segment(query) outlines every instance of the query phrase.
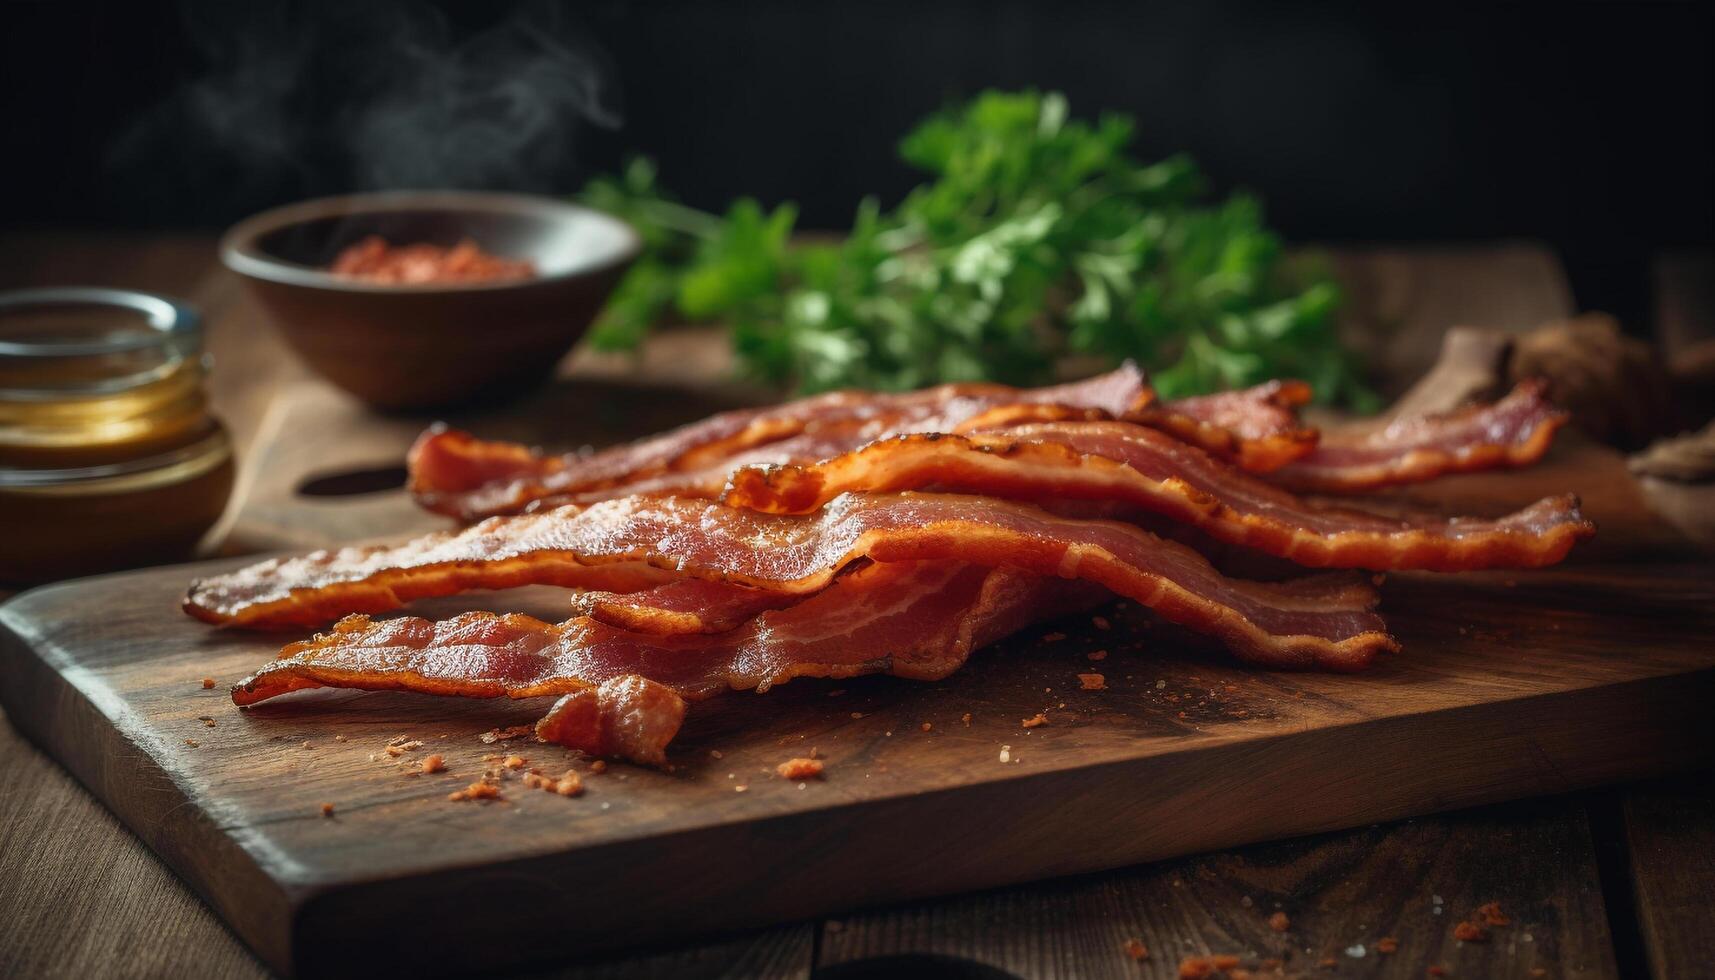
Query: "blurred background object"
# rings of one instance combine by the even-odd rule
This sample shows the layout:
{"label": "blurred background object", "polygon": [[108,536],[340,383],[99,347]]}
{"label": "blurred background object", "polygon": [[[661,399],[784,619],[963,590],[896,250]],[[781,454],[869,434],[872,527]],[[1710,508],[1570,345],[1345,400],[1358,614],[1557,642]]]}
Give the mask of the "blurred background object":
{"label": "blurred background object", "polygon": [[1453,241],[1521,237],[1545,241],[1565,259],[1579,308],[1608,310],[1630,327],[1650,318],[1648,262],[1655,249],[1715,245],[1715,9],[1703,4],[1441,4],[1429,9],[1327,2],[1024,0],[803,5],[777,0],[724,3],[225,3],[190,0],[174,5],[9,4],[0,49],[11,154],[0,209],[9,223],[215,228],[286,201],[372,188],[442,186],[570,193],[635,150],[658,160],[663,182],[690,204],[718,212],[739,195],[801,203],[801,228],[844,228],[867,193],[891,206],[918,178],[895,156],[894,141],[924,115],[990,87],[1060,89],[1081,113],[1110,109],[1136,117],[1141,159],[1191,152],[1220,188],[1249,187],[1266,202],[1271,223],[1293,242]]}

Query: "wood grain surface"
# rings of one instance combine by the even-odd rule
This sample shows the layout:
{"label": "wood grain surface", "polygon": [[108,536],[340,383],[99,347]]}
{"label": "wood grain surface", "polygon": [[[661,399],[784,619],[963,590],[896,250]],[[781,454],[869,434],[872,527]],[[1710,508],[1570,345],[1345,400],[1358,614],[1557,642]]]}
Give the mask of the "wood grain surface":
{"label": "wood grain surface", "polygon": [[[194,896],[98,803],[6,726],[0,726],[0,824],[0,907],[24,911],[0,918],[0,975],[75,976],[95,974],[253,976],[266,972]],[[0,237],[0,284],[15,286],[61,283],[126,285],[189,296],[203,305],[218,356],[215,403],[237,434],[245,461],[258,458],[255,436],[279,393],[303,375],[215,265],[213,241],[206,238],[33,233]],[[1398,343],[1426,364],[1447,321],[1526,327],[1569,312],[1569,293],[1554,258],[1525,246],[1497,248],[1352,250],[1335,256],[1363,323],[1420,337]],[[862,916],[831,923],[823,930],[808,924],[656,953],[564,966],[542,976],[807,976],[819,962],[828,975],[881,976],[889,970],[877,960],[853,959],[842,943],[859,942],[877,958],[923,948],[898,930],[887,930],[899,943],[861,937],[887,916]],[[1516,867],[1521,894],[1569,908],[1568,882],[1596,875],[1588,844],[1520,854],[1508,832],[1532,820],[1555,820],[1573,840],[1585,834],[1582,796],[1426,818],[1352,834],[1391,838],[1424,826],[1448,828],[1471,865]],[[1024,976],[1037,975],[1026,961],[1000,952],[1032,943],[1045,950],[1103,949],[1113,931],[1099,918],[1029,915],[1046,885],[1034,884],[982,892],[956,901],[978,920],[1000,922],[999,910],[1013,908],[1025,931],[967,927],[964,954],[969,962],[1007,963]],[[1421,882],[1447,897],[1457,889],[1446,865],[1430,870],[1413,856],[1400,865],[1372,862],[1345,866],[1342,873],[1382,895]],[[1661,874],[1670,874],[1682,909],[1708,908],[1713,880],[1687,872],[1668,849],[1660,860],[1621,867],[1643,893]],[[706,379],[711,352],[670,349],[645,357],[647,370],[669,379]],[[1226,911],[1189,904],[1166,937],[1224,940]],[[1708,282],[1709,263],[1688,278],[1683,260],[1657,282]],[[1689,931],[1644,930],[1666,945],[1702,935],[1694,919]],[[1368,975],[1382,964],[1374,958],[1342,963],[1336,975]],[[1310,901],[1317,884],[1306,875],[1286,892],[1286,901]],[[1608,911],[1626,929],[1634,910],[1611,896]],[[1248,859],[1286,845],[1255,847],[1220,857]],[[1708,785],[1706,775],[1653,788]],[[1124,878],[1124,874],[1073,879],[1086,885]],[[1647,825],[1653,811],[1638,808],[1633,822]],[[608,358],[607,369],[621,373],[629,366]],[[1150,969],[1176,959],[1158,953]],[[1230,869],[1211,855],[1204,866]],[[1697,826],[1690,818],[1678,818],[1680,829]],[[1132,966],[1116,951],[1112,962]]]}

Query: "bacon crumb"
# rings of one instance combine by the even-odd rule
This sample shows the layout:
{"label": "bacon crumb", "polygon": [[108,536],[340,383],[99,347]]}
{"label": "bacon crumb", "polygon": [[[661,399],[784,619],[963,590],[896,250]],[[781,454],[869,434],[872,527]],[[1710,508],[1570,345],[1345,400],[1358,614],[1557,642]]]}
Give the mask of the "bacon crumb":
{"label": "bacon crumb", "polygon": [[1104,675],[1097,673],[1079,673],[1078,677],[1083,690],[1089,691],[1106,690],[1106,684]]}
{"label": "bacon crumb", "polygon": [[1048,719],[1045,713],[1039,713],[1032,717],[1024,719],[1021,723],[1024,728],[1029,729],[1039,727],[1048,724]]}
{"label": "bacon crumb", "polygon": [[412,751],[422,747],[423,743],[419,740],[412,739],[401,742],[396,740],[388,744],[384,750],[390,757],[397,757],[408,751]]}
{"label": "bacon crumb", "polygon": [[1057,631],[1042,635],[1042,642],[1058,642],[1066,639],[1066,634]]}
{"label": "bacon crumb", "polygon": [[215,679],[211,677],[205,677],[201,679],[201,687],[205,690],[213,689],[216,685]]}
{"label": "bacon crumb", "polygon": [[964,727],[970,727],[972,718],[972,713],[966,712],[961,717],[961,721]]}
{"label": "bacon crumb", "polygon": [[1481,917],[1484,924],[1493,927],[1510,925],[1512,920],[1501,909],[1498,902],[1489,902],[1479,907],[1476,914]]}
{"label": "bacon crumb", "polygon": [[851,712],[850,717],[854,720],[858,720],[864,718],[864,713],[860,712]]}
{"label": "bacon crumb", "polygon": [[301,743],[301,747],[304,749],[308,749],[312,748],[310,740],[306,740]]}
{"label": "bacon crumb", "polygon": [[1374,947],[1378,953],[1385,954],[1391,954],[1396,952],[1398,948],[1398,940],[1393,937],[1383,937],[1376,942]]}
{"label": "bacon crumb", "polygon": [[443,756],[439,754],[434,754],[428,756],[422,760],[421,767],[421,771],[425,774],[430,774],[445,771],[446,768]]}
{"label": "bacon crumb", "polygon": [[1138,939],[1134,938],[1127,941],[1124,945],[1124,952],[1132,959],[1136,961],[1143,961],[1149,959],[1149,952],[1146,946]]}
{"label": "bacon crumb", "polygon": [[1099,629],[1104,630],[1108,630],[1111,624],[1107,618],[1098,615],[1092,617],[1092,623]]}
{"label": "bacon crumb", "polygon": [[780,777],[791,781],[795,781],[822,776],[824,766],[821,761],[810,758],[794,758],[777,766],[776,771]]}
{"label": "bacon crumb", "polygon": [[207,727],[212,728],[216,726],[215,718],[203,716],[198,719],[200,721]]}
{"label": "bacon crumb", "polygon": [[200,743],[196,740],[189,738],[184,739],[185,744],[191,747],[199,747]]}
{"label": "bacon crumb", "polygon": [[922,732],[930,732],[933,727],[932,723],[928,722],[924,722],[920,727]]}
{"label": "bacon crumb", "polygon": [[748,787],[747,785],[735,785],[734,788],[735,792],[739,792],[741,793],[747,791]]}
{"label": "bacon crumb", "polygon": [[1216,973],[1229,971],[1238,967],[1240,960],[1239,956],[1227,954],[1219,954],[1207,956],[1191,956],[1183,958],[1179,966],[1178,977],[1182,980],[1201,980],[1212,976]]}
{"label": "bacon crumb", "polygon": [[471,784],[464,789],[449,794],[447,798],[450,801],[462,801],[482,799],[500,799],[501,795],[499,787],[491,783],[478,781]]}
{"label": "bacon crumb", "polygon": [[335,742],[343,743],[348,741],[347,735],[337,734],[332,737]]}
{"label": "bacon crumb", "polygon": [[1454,929],[1453,934],[1456,940],[1475,943],[1488,941],[1488,931],[1474,922],[1465,921],[1457,924]]}
{"label": "bacon crumb", "polygon": [[1284,933],[1290,928],[1290,920],[1287,914],[1282,911],[1276,911],[1268,918],[1268,924],[1272,930],[1278,933]]}
{"label": "bacon crumb", "polygon": [[479,739],[486,744],[494,744],[495,742],[508,740],[534,732],[534,725],[520,725],[502,729],[494,729],[480,735]]}
{"label": "bacon crumb", "polygon": [[1318,965],[1324,968],[1334,968],[1337,964],[1337,960],[1332,956],[1326,956],[1320,960]]}
{"label": "bacon crumb", "polygon": [[590,763],[590,771],[595,774],[600,774],[605,772],[608,768],[607,764],[604,760],[598,759]]}
{"label": "bacon crumb", "polygon": [[320,813],[325,818],[330,818],[334,815],[335,809],[334,804],[325,802],[320,805]]}
{"label": "bacon crumb", "polygon": [[553,791],[560,796],[567,797],[581,795],[584,789],[581,778],[575,771],[568,770],[562,777],[553,783]]}
{"label": "bacon crumb", "polygon": [[527,760],[520,756],[516,755],[508,755],[501,764],[507,769],[515,771],[524,767]]}
{"label": "bacon crumb", "polygon": [[1108,655],[1108,651],[1104,650],[1097,650],[1087,654],[1087,659],[1093,662],[1099,662],[1106,659]]}
{"label": "bacon crumb", "polygon": [[1533,967],[1529,972],[1529,977],[1538,978],[1546,977],[1548,973],[1547,969],[1542,967]]}
{"label": "bacon crumb", "polygon": [[717,760],[723,758],[723,753],[717,749],[710,749],[710,757]]}

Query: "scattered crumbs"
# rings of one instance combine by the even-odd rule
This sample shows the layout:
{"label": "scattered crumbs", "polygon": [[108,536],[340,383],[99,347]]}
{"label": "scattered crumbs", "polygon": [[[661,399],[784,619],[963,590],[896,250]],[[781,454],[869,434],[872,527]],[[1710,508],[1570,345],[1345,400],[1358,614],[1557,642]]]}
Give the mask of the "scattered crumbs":
{"label": "scattered crumbs", "polygon": [[213,689],[216,685],[215,679],[211,677],[205,677],[201,679],[201,687],[205,690]]}
{"label": "scattered crumbs", "polygon": [[1011,758],[1011,749],[1010,745],[1002,745],[999,751],[998,760],[1002,763],[1008,763]]}
{"label": "scattered crumbs", "polygon": [[344,743],[348,741],[347,735],[337,734],[332,737],[335,742]]}
{"label": "scattered crumbs", "polygon": [[735,785],[734,788],[735,792],[739,792],[741,793],[747,791],[748,787],[747,785],[741,785]]}
{"label": "scattered crumbs", "polygon": [[894,733],[890,730],[886,730],[888,731],[884,731],[884,737],[890,737]]}
{"label": "scattered crumbs", "polygon": [[802,790],[807,789],[807,782],[798,782],[797,785],[797,789]]}
{"label": "scattered crumbs", "polygon": [[407,734],[400,734],[389,740],[386,744],[390,746],[401,745],[411,740]]}
{"label": "scattered crumbs", "polygon": [[486,744],[493,744],[499,741],[509,740],[524,735],[534,733],[534,726],[526,724],[527,725],[512,726],[505,729],[494,729],[480,735],[479,739]]}
{"label": "scattered crumbs", "polygon": [[480,781],[471,784],[464,789],[449,794],[447,798],[451,802],[485,799],[502,799],[499,787],[494,784]]}
{"label": "scattered crumbs", "polygon": [[184,741],[187,746],[192,747],[199,747],[200,743],[192,738],[185,738]]}
{"label": "scattered crumbs", "polygon": [[819,750],[816,746],[812,746],[807,753],[809,759],[816,759],[820,758],[819,754]]}
{"label": "scattered crumbs", "polygon": [[1024,728],[1031,729],[1048,724],[1048,719],[1045,713],[1039,713],[1029,718],[1023,719],[1021,723]]}
{"label": "scattered crumbs", "polygon": [[443,756],[439,754],[432,754],[423,759],[421,765],[421,772],[425,774],[430,774],[445,771],[446,768]]}
{"label": "scattered crumbs", "polygon": [[1290,919],[1286,913],[1282,911],[1276,911],[1268,918],[1268,924],[1272,930],[1278,933],[1285,933],[1290,927]]}
{"label": "scattered crumbs", "polygon": [[1498,902],[1491,901],[1480,906],[1477,910],[1477,914],[1487,926],[1495,927],[1510,925],[1512,920],[1501,909]]}
{"label": "scattered crumbs", "polygon": [[516,755],[509,755],[503,760],[502,764],[506,769],[515,771],[524,767],[527,760],[520,756]]}
{"label": "scattered crumbs", "polygon": [[1042,642],[1058,642],[1066,639],[1066,634],[1057,631],[1042,635]]}
{"label": "scattered crumbs", "polygon": [[1520,941],[1527,943],[1532,943],[1534,940],[1533,934],[1528,932],[1520,934]]}
{"label": "scattered crumbs", "polygon": [[1088,691],[1106,690],[1106,684],[1104,675],[1097,673],[1081,673],[1077,675],[1082,689]]}
{"label": "scattered crumbs", "polygon": [[854,720],[859,720],[864,717],[864,713],[855,711],[850,713],[850,717]]}
{"label": "scattered crumbs", "polygon": [[600,809],[604,811],[610,809],[612,804],[608,801],[604,801],[600,803]]}
{"label": "scattered crumbs", "polygon": [[419,740],[412,739],[401,742],[396,740],[388,744],[384,750],[389,757],[397,757],[405,753],[422,747],[423,743]]}
{"label": "scattered crumbs", "polygon": [[793,758],[777,766],[776,773],[783,779],[795,781],[821,777],[825,765],[819,760],[811,758]]}
{"label": "scattered crumbs", "polygon": [[1125,954],[1135,961],[1143,961],[1149,959],[1149,952],[1145,944],[1135,937],[1126,941],[1123,947]]}
{"label": "scattered crumbs", "polygon": [[1109,630],[1111,625],[1107,618],[1099,616],[1093,616],[1091,621],[1093,625],[1102,630]]}
{"label": "scattered crumbs", "polygon": [[1319,962],[1319,966],[1326,968],[1334,968],[1337,964],[1337,960],[1332,956],[1325,956]]}
{"label": "scattered crumbs", "polygon": [[1238,967],[1240,960],[1238,956],[1227,954],[1218,954],[1206,956],[1189,956],[1182,959],[1177,976],[1183,980],[1200,980],[1211,977],[1216,973],[1233,970]]}
{"label": "scattered crumbs", "polygon": [[1163,679],[1158,679],[1155,684],[1156,689],[1160,690],[1166,688],[1166,681]]}
{"label": "scattered crumbs", "polygon": [[972,718],[972,713],[967,712],[962,715],[960,720],[965,727],[970,727]]}
{"label": "scattered crumbs", "polygon": [[590,763],[590,771],[594,774],[600,774],[605,772],[607,768],[607,763],[601,759],[597,759]]}
{"label": "scattered crumbs", "polygon": [[1473,922],[1463,921],[1456,925],[1453,931],[1454,938],[1462,942],[1478,943],[1487,941],[1488,933],[1483,927]]}
{"label": "scattered crumbs", "polygon": [[1093,662],[1099,662],[1106,659],[1108,655],[1108,651],[1104,650],[1096,650],[1087,654],[1087,659]]}
{"label": "scattered crumbs", "polygon": [[1345,948],[1345,955],[1351,958],[1360,959],[1366,955],[1366,948],[1364,944],[1360,943]]}
{"label": "scattered crumbs", "polygon": [[1383,937],[1376,942],[1374,948],[1380,954],[1392,954],[1396,952],[1398,948],[1398,940],[1394,937]]}
{"label": "scattered crumbs", "polygon": [[723,753],[717,749],[711,749],[709,753],[710,757],[717,760],[723,758]]}
{"label": "scattered crumbs", "polygon": [[584,789],[581,778],[578,773],[572,770],[567,770],[558,780],[554,780],[551,788],[554,793],[563,797],[569,797],[581,795]]}
{"label": "scattered crumbs", "polygon": [[312,746],[310,740],[306,740],[301,743],[301,747],[304,749],[311,749]]}
{"label": "scattered crumbs", "polygon": [[320,812],[323,818],[330,818],[334,816],[335,808],[332,803],[325,802],[320,804]]}
{"label": "scattered crumbs", "polygon": [[920,727],[921,731],[926,733],[932,731],[933,727],[932,723],[926,721],[922,723]]}
{"label": "scattered crumbs", "polygon": [[216,726],[215,718],[204,716],[197,719],[204,724],[205,727],[212,728]]}

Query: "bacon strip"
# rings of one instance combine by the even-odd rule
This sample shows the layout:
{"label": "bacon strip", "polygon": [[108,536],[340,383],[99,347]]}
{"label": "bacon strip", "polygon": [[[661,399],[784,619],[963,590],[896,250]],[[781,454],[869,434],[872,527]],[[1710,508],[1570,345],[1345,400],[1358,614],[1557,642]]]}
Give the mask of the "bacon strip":
{"label": "bacon strip", "polygon": [[1311,399],[1311,387],[1299,380],[1276,380],[1250,388],[1147,405],[1129,414],[1128,419],[1162,430],[1221,458],[1230,459],[1250,472],[1269,473],[1311,452],[1319,442],[1317,430],[1302,425],[1296,410]]}
{"label": "bacon strip", "polygon": [[1533,379],[1519,384],[1504,398],[1491,404],[1472,406],[1447,413],[1397,419],[1380,429],[1363,427],[1326,432],[1314,451],[1271,475],[1281,485],[1304,491],[1336,493],[1361,492],[1391,485],[1419,482],[1450,474],[1528,465],[1540,459],[1551,445],[1555,433],[1569,418],[1545,400],[1546,383]]}
{"label": "bacon strip", "polygon": [[1358,578],[1273,584],[1228,580],[1195,551],[1125,523],[1057,517],[1037,508],[984,497],[943,494],[859,494],[840,496],[813,515],[768,515],[685,498],[631,498],[531,515],[491,519],[455,534],[437,534],[393,548],[352,549],[269,563],[194,584],[184,603],[188,613],[208,621],[267,626],[394,606],[417,598],[525,584],[599,586],[612,573],[634,580],[642,569],[671,569],[674,573],[797,594],[820,592],[841,570],[862,557],[878,562],[955,560],[1090,581],[1138,601],[1173,622],[1216,635],[1243,659],[1275,666],[1362,667],[1380,650],[1398,648],[1379,618],[1368,611],[1377,598],[1374,589]]}
{"label": "bacon strip", "polygon": [[1354,510],[1314,506],[1281,489],[1249,475],[1159,431],[1114,421],[1021,426],[998,434],[898,437],[815,465],[743,469],[732,475],[723,503],[770,513],[809,513],[844,492],[931,489],[1042,501],[1087,500],[1124,502],[1196,527],[1219,541],[1253,548],[1306,566],[1450,571],[1500,567],[1538,567],[1560,561],[1576,541],[1595,533],[1571,495],[1550,498],[1496,521],[1467,518],[1394,519]]}
{"label": "bacon strip", "polygon": [[575,596],[572,603],[573,615],[583,615],[612,626],[641,633],[663,635],[722,632],[739,626],[763,612],[796,603],[801,597],[792,594],[701,579],[691,578],[670,582],[637,592],[588,591]]}
{"label": "bacon strip", "polygon": [[423,434],[409,452],[410,490],[424,508],[466,520],[516,511],[542,497],[584,493],[631,484],[670,473],[695,471],[717,465],[744,451],[810,432],[837,439],[840,452],[890,434],[915,431],[954,431],[966,425],[990,426],[1024,412],[1031,418],[1053,417],[1055,408],[1111,417],[1142,409],[1153,397],[1140,370],[1129,362],[1111,373],[1071,384],[1024,390],[993,384],[954,384],[905,393],[835,392],[770,407],[726,412],[649,439],[606,449],[588,456],[549,456],[514,444],[483,442],[466,433],[436,427]]}
{"label": "bacon strip", "polygon": [[350,616],[329,633],[286,647],[280,658],[234,686],[231,697],[240,706],[313,687],[338,687],[485,698],[566,695],[537,726],[542,737],[600,754],[617,754],[658,765],[684,714],[684,699],[699,700],[729,689],[761,691],[799,676],[844,677],[880,672],[921,680],[942,679],[962,665],[972,651],[1047,615],[1087,608],[1107,597],[1106,591],[1083,584],[949,562],[868,565],[795,607],[766,612],[741,629],[718,635],[663,637],[626,632],[585,617],[554,625],[525,616],[469,613],[438,623],[412,617],[379,621]]}

